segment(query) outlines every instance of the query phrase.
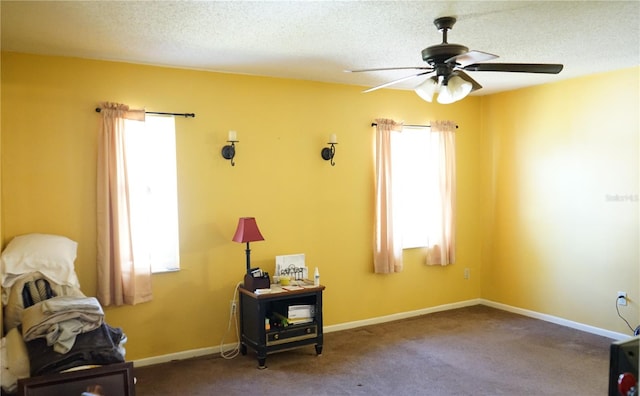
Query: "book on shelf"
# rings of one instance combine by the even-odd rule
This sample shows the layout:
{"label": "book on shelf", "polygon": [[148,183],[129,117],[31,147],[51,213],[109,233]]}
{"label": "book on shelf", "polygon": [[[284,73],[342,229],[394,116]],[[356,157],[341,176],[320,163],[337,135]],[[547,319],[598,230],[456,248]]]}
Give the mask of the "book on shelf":
{"label": "book on shelf", "polygon": [[313,318],[309,317],[307,318],[288,318],[289,325],[304,324],[313,322]]}

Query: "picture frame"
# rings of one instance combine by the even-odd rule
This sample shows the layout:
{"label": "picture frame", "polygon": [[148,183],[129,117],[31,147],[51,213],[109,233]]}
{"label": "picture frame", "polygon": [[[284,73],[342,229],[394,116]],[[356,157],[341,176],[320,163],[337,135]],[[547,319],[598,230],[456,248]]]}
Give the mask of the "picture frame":
{"label": "picture frame", "polygon": [[93,368],[81,369],[65,372],[32,377],[18,380],[18,396],[63,396],[104,395],[135,396],[134,374],[132,361],[101,366]]}

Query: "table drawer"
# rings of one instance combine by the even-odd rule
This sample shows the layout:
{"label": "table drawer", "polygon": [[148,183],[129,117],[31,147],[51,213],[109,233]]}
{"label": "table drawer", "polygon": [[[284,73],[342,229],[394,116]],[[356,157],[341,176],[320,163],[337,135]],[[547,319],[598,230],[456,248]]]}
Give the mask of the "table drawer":
{"label": "table drawer", "polygon": [[278,331],[274,331],[267,333],[266,345],[268,346],[275,345],[307,339],[314,338],[318,335],[316,324],[310,324],[306,325],[300,325]]}

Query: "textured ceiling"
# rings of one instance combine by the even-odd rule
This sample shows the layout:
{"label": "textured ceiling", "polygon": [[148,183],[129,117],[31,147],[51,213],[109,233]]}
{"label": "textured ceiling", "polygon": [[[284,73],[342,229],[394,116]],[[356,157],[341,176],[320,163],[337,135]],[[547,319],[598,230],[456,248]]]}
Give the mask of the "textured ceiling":
{"label": "textured ceiling", "polygon": [[[225,72],[350,84],[370,87],[411,74],[407,71],[360,73],[344,73],[345,69],[425,65],[421,58],[421,49],[441,42],[442,37],[433,24],[434,19],[441,16],[456,16],[458,21],[448,36],[448,41],[501,56],[495,62],[562,63],[565,69],[558,75],[491,72],[469,72],[484,88],[474,93],[481,95],[596,73],[640,65],[640,1],[390,1],[294,1],[290,2],[206,1],[4,1],[0,2],[2,50],[118,61]],[[399,89],[411,89],[426,78],[420,77],[391,87]]]}

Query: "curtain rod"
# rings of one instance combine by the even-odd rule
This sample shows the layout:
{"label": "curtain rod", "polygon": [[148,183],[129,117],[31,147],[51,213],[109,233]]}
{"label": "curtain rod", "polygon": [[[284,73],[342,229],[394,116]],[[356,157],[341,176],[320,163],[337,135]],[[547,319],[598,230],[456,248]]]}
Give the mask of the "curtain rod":
{"label": "curtain rod", "polygon": [[[429,128],[432,126],[428,125],[412,125],[409,124],[405,125],[402,126],[406,127],[424,128]],[[371,124],[372,127],[377,126],[377,122],[376,124],[375,122]],[[460,128],[458,127],[460,126],[456,125],[456,129]]]}
{"label": "curtain rod", "polygon": [[[145,114],[165,115],[182,116],[186,118],[190,117],[195,118],[195,113],[173,113],[161,112],[157,112],[145,111]],[[101,113],[101,108],[96,108],[95,111],[99,113],[100,111]]]}

